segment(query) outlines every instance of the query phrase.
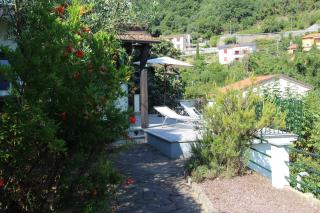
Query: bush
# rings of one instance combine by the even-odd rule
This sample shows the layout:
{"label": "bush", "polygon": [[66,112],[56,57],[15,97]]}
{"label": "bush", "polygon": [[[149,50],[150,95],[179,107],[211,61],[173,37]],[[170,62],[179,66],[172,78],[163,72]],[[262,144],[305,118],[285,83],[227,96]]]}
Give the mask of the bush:
{"label": "bush", "polygon": [[[116,108],[116,101],[122,96],[121,83],[125,83],[130,75],[130,71],[126,64],[126,56],[115,36],[102,32],[92,33],[89,27],[84,24],[82,18],[88,7],[73,0],[73,4],[55,5],[50,1],[37,1],[32,3],[26,14],[23,30],[17,36],[18,48],[14,51],[2,48],[12,67],[0,67],[0,71],[12,84],[12,95],[5,100],[4,113],[0,114],[0,188],[4,196],[1,193],[0,211],[25,212],[47,212],[64,208],[63,204],[69,200],[76,201],[67,207],[74,208],[75,212],[86,212],[85,208],[91,209],[86,198],[90,197],[92,188],[97,188],[97,193],[103,195],[110,194],[107,187],[111,184],[116,184],[120,181],[119,176],[107,161],[100,161],[98,157],[102,153],[108,156],[104,148],[125,132],[128,125],[127,115]],[[107,204],[105,195],[103,203]]]}
{"label": "bush", "polygon": [[228,37],[224,39],[224,43],[227,45],[228,44],[235,44],[237,41],[236,37]]}
{"label": "bush", "polygon": [[203,130],[203,139],[192,151],[192,156],[188,161],[186,167],[188,172],[196,177],[197,180],[201,180],[204,178],[213,178],[219,176],[223,176],[228,177],[238,175],[242,175],[245,173],[248,159],[248,151],[250,143],[257,133],[259,129],[272,125],[280,126],[284,126],[284,116],[276,111],[276,107],[271,103],[267,101],[263,101],[263,109],[259,117],[256,115],[257,105],[261,104],[262,100],[259,95],[249,91],[244,97],[241,91],[231,91],[226,94],[218,93],[216,97],[214,106],[208,106],[205,110],[204,116],[205,120],[205,126]]}

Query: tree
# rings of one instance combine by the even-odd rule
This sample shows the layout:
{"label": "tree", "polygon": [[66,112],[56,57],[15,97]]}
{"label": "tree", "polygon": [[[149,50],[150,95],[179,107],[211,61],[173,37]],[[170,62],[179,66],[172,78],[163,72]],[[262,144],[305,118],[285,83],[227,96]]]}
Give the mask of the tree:
{"label": "tree", "polygon": [[68,4],[56,4],[51,1],[36,1],[21,15],[24,24],[22,30],[18,32],[16,38],[18,45],[16,50],[2,48],[10,63],[11,67],[0,67],[0,71],[12,84],[12,94],[6,98],[4,113],[0,114],[0,170],[1,188],[3,195],[0,204],[0,210],[5,211],[11,210],[18,212],[27,211],[31,212],[59,210],[82,212],[90,210],[94,212],[101,211],[107,211],[107,201],[100,202],[97,198],[101,196],[105,199],[112,194],[114,185],[119,183],[120,177],[106,158],[100,158],[106,146],[124,133],[127,126],[127,114],[116,108],[116,100],[123,95],[119,84],[126,82],[130,75],[130,70],[126,63],[126,56],[115,36],[102,32],[92,33],[83,20],[84,15],[90,7],[75,0]]}

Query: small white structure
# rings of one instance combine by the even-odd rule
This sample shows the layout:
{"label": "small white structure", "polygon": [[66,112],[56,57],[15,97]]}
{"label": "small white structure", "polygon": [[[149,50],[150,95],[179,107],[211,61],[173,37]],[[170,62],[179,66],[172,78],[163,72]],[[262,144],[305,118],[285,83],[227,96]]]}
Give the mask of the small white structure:
{"label": "small white structure", "polygon": [[187,49],[192,48],[192,39],[190,34],[183,34],[179,35],[175,35],[169,36],[164,37],[165,39],[170,41],[174,46],[177,49],[183,52],[183,51]]}
{"label": "small white structure", "polygon": [[228,85],[219,89],[220,92],[226,92],[230,90],[243,90],[245,94],[248,89],[252,87],[254,91],[260,90],[261,94],[266,92],[269,93],[277,94],[281,97],[286,97],[290,95],[293,96],[305,96],[309,91],[314,88],[310,85],[285,75],[279,74],[274,75],[270,75],[258,76],[250,78],[245,79]]}
{"label": "small white structure", "polygon": [[[268,129],[263,129],[262,132],[264,132],[263,135],[259,135],[260,139],[255,139],[252,143],[249,163],[248,167],[268,178],[272,182],[272,186],[276,188],[281,189],[286,186],[289,186],[290,169],[289,168],[289,146],[291,145],[297,140],[298,136],[294,134],[289,133],[276,130]],[[274,134],[275,131],[278,134]]]}
{"label": "small white structure", "polygon": [[219,63],[222,64],[229,64],[235,62],[241,61],[243,58],[244,57],[249,54],[256,51],[256,44],[254,43],[245,43],[241,44],[237,44],[223,45],[218,47],[219,53],[218,51],[219,59]]}

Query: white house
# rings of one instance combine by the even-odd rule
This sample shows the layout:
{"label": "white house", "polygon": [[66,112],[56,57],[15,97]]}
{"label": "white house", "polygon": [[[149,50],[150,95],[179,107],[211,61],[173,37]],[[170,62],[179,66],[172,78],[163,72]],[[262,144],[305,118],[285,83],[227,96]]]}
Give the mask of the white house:
{"label": "white house", "polygon": [[271,75],[258,76],[250,78],[245,79],[228,85],[219,89],[220,92],[226,92],[232,90],[244,90],[244,94],[249,88],[253,88],[253,90],[262,92],[277,93],[281,97],[287,97],[288,95],[297,96],[305,96],[309,91],[314,88],[310,85],[285,75],[279,74]]}
{"label": "white house", "polygon": [[241,44],[237,44],[223,45],[218,47],[219,53],[218,51],[219,59],[219,63],[222,64],[229,64],[234,62],[241,61],[244,56],[248,55],[248,54],[256,51],[256,44],[254,43],[245,43]]}
{"label": "white house", "polygon": [[192,39],[190,34],[182,34],[180,35],[176,35],[168,36],[164,37],[165,39],[170,41],[174,46],[177,49],[183,52],[185,50],[192,47]]}

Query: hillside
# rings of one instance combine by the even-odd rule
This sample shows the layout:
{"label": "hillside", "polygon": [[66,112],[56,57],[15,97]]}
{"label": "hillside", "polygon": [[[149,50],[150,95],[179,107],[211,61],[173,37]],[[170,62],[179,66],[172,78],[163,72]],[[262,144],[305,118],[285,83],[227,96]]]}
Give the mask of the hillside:
{"label": "hillside", "polygon": [[209,38],[214,35],[221,34],[227,32],[246,32],[250,33],[263,32],[273,32],[298,29],[302,29],[320,21],[320,0],[271,0],[267,1],[263,0],[177,0],[156,0],[150,1],[150,5],[156,3],[158,7],[154,7],[154,15],[151,21],[151,29],[153,33],[158,34],[191,33],[195,37],[202,36],[200,37]]}

